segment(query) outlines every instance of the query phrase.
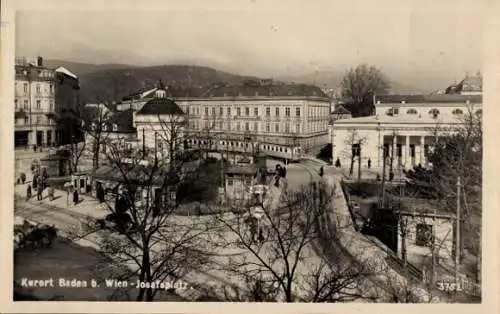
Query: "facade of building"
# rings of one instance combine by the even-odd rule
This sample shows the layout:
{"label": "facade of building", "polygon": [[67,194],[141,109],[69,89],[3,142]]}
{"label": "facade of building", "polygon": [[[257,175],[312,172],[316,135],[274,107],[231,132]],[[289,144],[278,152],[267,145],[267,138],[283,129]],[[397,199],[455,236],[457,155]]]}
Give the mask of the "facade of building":
{"label": "facade of building", "polygon": [[82,140],[84,135],[82,131],[79,127],[81,125],[80,92],[79,80],[77,76],[65,68],[63,67],[59,67],[55,69],[56,78],[55,83],[55,111],[58,130],[57,129],[56,142],[59,145],[65,145],[74,142],[78,142]]}
{"label": "facade of building", "polygon": [[[455,230],[455,217],[448,214],[441,214],[417,212],[401,211],[398,213],[400,220],[398,227],[398,257],[404,258],[403,254],[406,254],[406,259],[414,265],[420,267],[424,265],[429,265],[432,258],[432,246],[436,247],[434,252],[436,260],[447,261],[453,260],[454,254]],[[404,246],[406,251],[401,250]]]}
{"label": "facade of building", "polygon": [[16,59],[15,70],[15,139],[14,137],[15,146],[38,145],[50,145],[55,142],[57,127],[55,117],[56,112],[55,97],[55,81],[56,75],[55,71],[44,67],[42,58],[38,57],[36,60]]}
{"label": "facade of building", "polygon": [[138,111],[133,113],[133,119],[134,127],[137,131],[138,145],[156,153],[158,157],[163,159],[173,157],[172,153],[176,152],[184,148],[185,123],[185,116],[183,111],[175,102],[168,98],[165,89],[161,88],[156,90],[153,98],[145,103]]}
{"label": "facade of building", "polygon": [[15,134],[14,141],[16,147],[31,145],[41,146],[57,144],[61,145],[69,143],[68,136],[74,136],[81,137],[82,134],[77,134],[71,129],[78,117],[79,91],[78,78],[65,68],[50,69],[44,66],[42,57],[38,57],[34,61],[23,58],[16,59],[15,68]]}
{"label": "facade of building", "polygon": [[395,167],[411,168],[419,164],[423,166],[428,164],[427,155],[438,137],[446,136],[455,130],[462,121],[461,117],[470,112],[477,115],[482,115],[482,95],[478,92],[474,94],[468,91],[464,94],[459,93],[432,95],[391,95],[376,97],[374,99],[376,111],[373,116],[336,120],[332,128],[332,162],[340,161],[341,166],[349,166],[353,155],[357,161],[361,155],[361,168],[367,168],[369,163],[372,168],[383,168],[384,157],[391,158]]}
{"label": "facade of building", "polygon": [[[280,84],[267,80],[260,81],[249,81],[240,85],[219,85],[203,91],[188,91],[166,88],[167,97],[173,99],[185,113],[186,125],[186,137],[189,145],[193,147],[201,145],[208,145],[211,150],[243,152],[249,153],[258,149],[268,155],[289,159],[298,159],[301,155],[316,147],[322,146],[328,143],[328,126],[330,111],[330,99],[317,87],[305,85]],[[156,88],[132,95],[123,100],[118,107],[123,110],[129,108],[140,110],[154,95]]]}

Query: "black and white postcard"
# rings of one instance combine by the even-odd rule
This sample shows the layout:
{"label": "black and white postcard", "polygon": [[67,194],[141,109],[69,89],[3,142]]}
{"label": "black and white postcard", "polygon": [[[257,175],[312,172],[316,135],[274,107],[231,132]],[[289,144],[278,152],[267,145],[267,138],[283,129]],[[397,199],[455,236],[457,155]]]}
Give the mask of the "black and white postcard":
{"label": "black and white postcard", "polygon": [[499,294],[496,285],[498,199],[495,174],[497,145],[494,92],[500,90],[493,79],[499,72],[494,1],[341,0],[87,1],[3,1],[1,9],[2,239],[3,312],[122,312],[156,312],[269,311],[326,312],[391,311],[394,303],[414,304],[407,311],[424,311],[422,304],[468,312],[490,310]]}

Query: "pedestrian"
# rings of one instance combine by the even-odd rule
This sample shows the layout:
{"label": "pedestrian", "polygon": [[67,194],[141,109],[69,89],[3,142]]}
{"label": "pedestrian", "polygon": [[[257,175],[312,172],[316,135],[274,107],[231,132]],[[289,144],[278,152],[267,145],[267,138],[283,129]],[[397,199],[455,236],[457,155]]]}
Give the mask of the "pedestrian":
{"label": "pedestrian", "polygon": [[27,200],[29,200],[31,198],[32,194],[32,192],[31,185],[28,185],[27,190]]}
{"label": "pedestrian", "polygon": [[35,175],[33,178],[33,188],[36,189],[38,185],[38,176]]}
{"label": "pedestrian", "polygon": [[392,181],[394,178],[394,172],[392,171],[390,171],[389,176],[389,181]]}
{"label": "pedestrian", "polygon": [[320,168],[319,174],[322,178],[324,174],[324,169],[322,165]]}
{"label": "pedestrian", "polygon": [[263,232],[262,228],[259,228],[259,238],[258,238],[260,243],[263,243],[264,241]]}
{"label": "pedestrian", "polygon": [[341,166],[341,164],[339,158],[337,158],[335,163],[335,167],[338,168],[342,167]]}
{"label": "pedestrian", "polygon": [[37,200],[41,201],[44,198],[42,197],[43,189],[41,185],[40,185],[37,190]]}
{"label": "pedestrian", "polygon": [[368,169],[372,168],[371,167],[371,160],[369,157],[368,162]]}
{"label": "pedestrian", "polygon": [[21,173],[20,177],[21,179],[22,184],[25,184],[26,180],[26,174],[25,173]]}
{"label": "pedestrian", "polygon": [[79,197],[77,189],[75,189],[73,193],[73,201],[75,205],[77,205],[79,201]]}
{"label": "pedestrian", "polygon": [[49,200],[52,201],[54,200],[54,189],[51,185],[48,189],[48,192]]}

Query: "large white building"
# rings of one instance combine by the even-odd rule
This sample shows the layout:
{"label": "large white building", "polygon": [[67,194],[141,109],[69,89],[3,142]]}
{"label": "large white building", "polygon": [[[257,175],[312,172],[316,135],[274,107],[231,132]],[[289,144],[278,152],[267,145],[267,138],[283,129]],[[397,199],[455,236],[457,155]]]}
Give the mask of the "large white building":
{"label": "large white building", "polygon": [[[330,111],[330,99],[317,87],[305,85],[275,83],[269,80],[249,81],[240,85],[221,85],[199,92],[179,90],[170,88],[166,89],[167,97],[176,102],[185,114],[186,124],[186,134],[190,134],[188,141],[190,145],[209,145],[210,149],[225,151],[248,152],[257,149],[269,155],[290,159],[299,158],[302,154],[328,143],[328,126]],[[118,111],[127,109],[140,110],[150,99],[154,98],[156,88],[148,91],[143,91],[126,98],[118,106]]]}
{"label": "large white building", "polygon": [[353,155],[356,163],[361,155],[361,168],[367,168],[369,163],[372,168],[383,168],[384,155],[388,158],[394,151],[393,166],[398,167],[410,168],[419,164],[424,165],[428,164],[427,155],[437,137],[444,136],[456,129],[457,124],[462,122],[461,117],[469,112],[476,114],[482,114],[481,80],[476,77],[465,79],[458,84],[454,84],[447,89],[448,94],[432,95],[391,95],[374,97],[376,111],[375,115],[348,119],[341,119],[334,122],[331,133],[332,149],[332,158],[334,163],[339,160],[342,167],[348,167],[351,162]]}

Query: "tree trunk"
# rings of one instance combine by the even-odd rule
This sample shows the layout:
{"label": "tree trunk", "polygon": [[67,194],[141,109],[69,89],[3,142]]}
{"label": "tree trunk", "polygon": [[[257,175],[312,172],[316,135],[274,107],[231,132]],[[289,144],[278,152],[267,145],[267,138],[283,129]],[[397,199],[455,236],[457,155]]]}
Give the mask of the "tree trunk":
{"label": "tree trunk", "polygon": [[361,149],[359,150],[358,161],[358,181],[361,181],[362,174],[361,173]]}
{"label": "tree trunk", "polygon": [[[136,299],[136,301],[143,301],[145,293],[145,288],[139,287],[139,291],[138,295]],[[141,272],[139,278],[140,282],[143,282],[145,278],[144,263],[144,261],[142,267]]]}
{"label": "tree trunk", "polygon": [[353,175],[354,161],[355,159],[354,154],[351,154],[351,159],[350,166],[349,175]]}
{"label": "tree trunk", "polygon": [[290,280],[288,280],[285,293],[286,295],[286,302],[289,303],[293,302],[292,285],[292,281]]}
{"label": "tree trunk", "polygon": [[95,143],[94,150],[94,154],[93,159],[94,169],[97,169],[99,166],[99,162],[100,144],[100,139],[98,138],[97,137],[94,143]]}

